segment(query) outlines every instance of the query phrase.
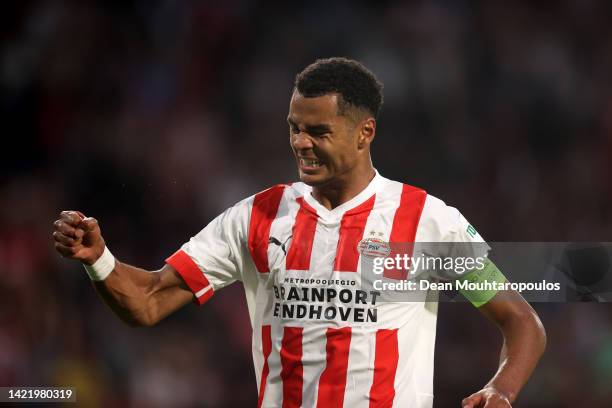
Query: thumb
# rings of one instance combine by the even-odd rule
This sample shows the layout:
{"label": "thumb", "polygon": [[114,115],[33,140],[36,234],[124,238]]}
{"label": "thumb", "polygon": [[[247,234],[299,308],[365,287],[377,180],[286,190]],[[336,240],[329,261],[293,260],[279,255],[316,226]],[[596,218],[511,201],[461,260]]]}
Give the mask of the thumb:
{"label": "thumb", "polygon": [[79,227],[83,229],[86,233],[95,231],[96,228],[98,228],[98,222],[95,218],[91,217],[86,217],[79,223]]}
{"label": "thumb", "polygon": [[462,408],[474,408],[478,406],[481,402],[482,401],[482,397],[480,393],[475,393],[466,398],[463,399],[462,404]]}
{"label": "thumb", "polygon": [[76,231],[80,230],[83,234],[81,243],[83,247],[80,247],[83,252],[79,254],[83,258],[82,262],[91,265],[103,254],[105,243],[101,233],[97,219],[90,217],[85,217],[79,224]]}

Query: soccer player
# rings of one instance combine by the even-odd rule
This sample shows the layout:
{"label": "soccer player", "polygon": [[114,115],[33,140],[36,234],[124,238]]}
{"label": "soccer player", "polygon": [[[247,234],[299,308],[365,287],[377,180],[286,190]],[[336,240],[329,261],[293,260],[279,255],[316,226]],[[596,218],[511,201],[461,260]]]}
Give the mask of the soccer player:
{"label": "soccer player", "polygon": [[[290,144],[296,159],[300,182],[277,185],[243,200],[221,214],[167,259],[161,270],[149,272],[115,259],[107,248],[97,221],[77,211],[63,211],[54,224],[55,247],[62,256],[82,262],[103,299],[121,319],[132,325],[151,326],[191,301],[202,305],[223,287],[237,280],[243,283],[253,330],[252,349],[259,392],[258,407],[431,407],[433,403],[433,363],[437,306],[424,290],[419,302],[381,301],[382,292],[365,288],[367,257],[386,254],[393,244],[427,242],[483,243],[482,239],[458,211],[420,189],[385,178],[376,171],[371,162],[370,147],[376,133],[377,118],[382,102],[382,85],[370,71],[359,62],[342,58],[317,60],[296,76],[287,119]],[[504,341],[498,370],[483,388],[463,400],[463,407],[509,407],[532,372],[545,347],[545,332],[535,312],[515,291],[466,293],[479,310],[501,330]],[[502,282],[503,276],[488,257],[483,267],[464,276],[474,282],[487,278]]]}

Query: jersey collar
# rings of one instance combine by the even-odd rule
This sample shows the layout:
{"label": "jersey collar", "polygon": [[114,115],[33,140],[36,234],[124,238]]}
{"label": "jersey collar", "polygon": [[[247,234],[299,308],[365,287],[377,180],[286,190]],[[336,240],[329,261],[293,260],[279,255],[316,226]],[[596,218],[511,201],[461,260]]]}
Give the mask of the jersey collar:
{"label": "jersey collar", "polygon": [[328,209],[319,203],[312,194],[312,187],[306,186],[304,193],[304,199],[317,213],[322,219],[329,221],[339,221],[344,213],[352,209],[357,207],[373,196],[379,189],[383,182],[384,179],[375,168],[375,176],[366,187],[358,194],[350,200],[331,210]]}

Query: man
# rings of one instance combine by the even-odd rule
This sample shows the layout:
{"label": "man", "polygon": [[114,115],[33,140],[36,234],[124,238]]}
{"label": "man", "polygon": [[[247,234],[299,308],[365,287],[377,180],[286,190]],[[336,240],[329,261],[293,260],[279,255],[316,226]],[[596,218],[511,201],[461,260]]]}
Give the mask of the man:
{"label": "man", "polygon": [[[99,293],[120,318],[133,325],[152,326],[192,300],[201,305],[221,288],[239,279],[244,284],[253,331],[253,355],[259,391],[259,407],[431,407],[433,402],[433,356],[437,309],[425,290],[417,302],[381,302],[382,292],[366,289],[368,258],[387,255],[393,244],[417,242],[462,242],[475,245],[483,240],[457,210],[417,188],[386,179],[374,170],[370,157],[370,146],[376,134],[376,120],[382,101],[382,85],[364,65],[341,57],[316,61],[296,77],[288,115],[291,147],[295,156],[301,182],[274,186],[229,208],[166,260],[166,265],[158,271],[149,272],[116,260],[107,248],[96,220],[77,211],[63,211],[55,224],[55,247],[63,256],[83,262]],[[498,371],[483,388],[463,400],[463,407],[509,407],[529,377],[545,347],[545,333],[534,311],[516,292],[465,293],[502,332],[504,340]],[[467,275],[474,282],[485,276],[503,282],[503,276],[488,259],[484,267]],[[387,281],[397,271],[389,270]]]}

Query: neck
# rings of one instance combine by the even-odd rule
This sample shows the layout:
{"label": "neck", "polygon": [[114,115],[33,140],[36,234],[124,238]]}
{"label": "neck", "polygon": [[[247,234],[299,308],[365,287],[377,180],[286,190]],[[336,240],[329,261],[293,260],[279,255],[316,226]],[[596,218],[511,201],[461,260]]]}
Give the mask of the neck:
{"label": "neck", "polygon": [[354,170],[333,181],[322,186],[313,187],[312,194],[317,201],[329,210],[337,207],[355,197],[365,189],[375,176],[375,171],[370,162],[369,165]]}

